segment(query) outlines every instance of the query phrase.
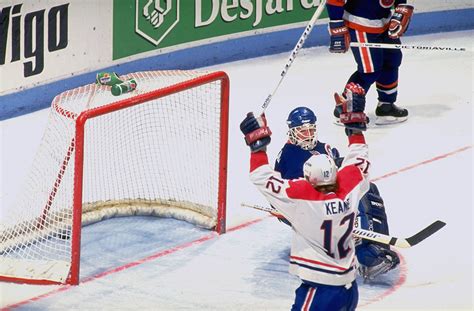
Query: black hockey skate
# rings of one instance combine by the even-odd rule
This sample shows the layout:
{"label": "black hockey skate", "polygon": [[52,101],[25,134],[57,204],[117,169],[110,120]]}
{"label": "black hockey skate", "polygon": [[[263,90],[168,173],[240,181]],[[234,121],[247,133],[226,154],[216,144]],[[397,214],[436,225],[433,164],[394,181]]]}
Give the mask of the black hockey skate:
{"label": "black hockey skate", "polygon": [[392,103],[384,103],[377,106],[375,113],[376,117],[375,124],[380,125],[384,125],[398,123],[406,121],[408,118],[408,109],[401,108]]}

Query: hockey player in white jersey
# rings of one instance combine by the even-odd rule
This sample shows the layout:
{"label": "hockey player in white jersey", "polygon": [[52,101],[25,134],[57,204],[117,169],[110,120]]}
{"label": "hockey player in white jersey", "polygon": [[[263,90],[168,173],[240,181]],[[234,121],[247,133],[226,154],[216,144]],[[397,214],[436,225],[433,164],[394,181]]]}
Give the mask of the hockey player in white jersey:
{"label": "hockey player in white jersey", "polygon": [[[306,107],[299,107],[292,110],[287,118],[288,130],[288,140],[279,153],[275,162],[274,170],[279,171],[283,179],[296,179],[304,176],[303,165],[310,157],[316,154],[327,154],[332,156],[338,167],[342,164],[343,157],[340,157],[338,150],[323,142],[318,139],[318,132],[316,124],[317,118],[314,112]],[[361,240],[356,243],[356,254],[359,265],[359,274],[367,281],[376,281],[379,276],[397,267],[400,261],[397,253],[391,250],[390,246],[367,240]],[[384,201],[376,185],[371,181],[370,189],[360,201],[356,223],[359,228],[389,235],[388,219]],[[273,213],[283,223],[292,226],[282,215]],[[340,97],[336,94],[336,99],[340,102]]]}
{"label": "hockey player in white jersey", "polygon": [[251,150],[250,171],[250,179],[268,200],[271,205],[291,223],[293,231],[289,271],[300,278],[302,283],[295,293],[295,299],[292,310],[355,310],[358,300],[358,291],[356,281],[356,263],[354,242],[352,232],[360,198],[369,190],[368,171],[369,166],[368,149],[362,131],[366,129],[365,100],[365,93],[361,86],[351,85],[345,92],[339,103],[342,110],[341,121],[346,127],[346,133],[349,139],[349,151],[339,171],[330,156],[323,154],[313,156],[304,163],[304,178],[290,180],[286,180],[270,166],[266,152],[266,147],[270,142],[271,132],[266,123],[265,116],[256,117],[250,112],[242,122],[240,127]]}

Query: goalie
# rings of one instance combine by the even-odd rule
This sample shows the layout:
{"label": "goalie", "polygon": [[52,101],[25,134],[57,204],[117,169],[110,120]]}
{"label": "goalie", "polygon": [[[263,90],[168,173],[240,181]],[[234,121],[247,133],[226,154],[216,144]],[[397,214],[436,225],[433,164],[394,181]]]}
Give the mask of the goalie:
{"label": "goalie", "polygon": [[[338,150],[325,143],[318,140],[316,124],[317,118],[313,111],[305,107],[298,107],[291,111],[287,119],[288,129],[288,142],[284,145],[279,154],[275,163],[275,170],[281,173],[282,178],[287,179],[294,179],[303,177],[303,165],[312,155],[319,154],[325,154],[331,156],[339,167],[344,158],[340,157]],[[356,253],[359,263],[359,272],[365,280],[372,280],[378,276],[395,268],[400,262],[398,255],[391,250],[389,246],[366,240],[357,241],[356,248]],[[362,198],[358,207],[358,213],[356,226],[366,230],[369,230],[384,234],[389,234],[388,223],[383,200],[380,195],[378,188],[374,183],[370,183],[370,189]],[[356,87],[354,83],[346,85],[346,92]],[[290,225],[288,221],[280,215],[276,215],[280,221]],[[340,108],[346,94],[341,97],[337,97]]]}

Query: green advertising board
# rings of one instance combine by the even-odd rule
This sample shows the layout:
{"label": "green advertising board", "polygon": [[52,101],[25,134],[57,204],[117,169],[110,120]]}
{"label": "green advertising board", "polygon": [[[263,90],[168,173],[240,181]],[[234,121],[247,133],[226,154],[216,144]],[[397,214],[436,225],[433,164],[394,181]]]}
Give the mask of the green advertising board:
{"label": "green advertising board", "polygon": [[224,36],[235,35],[246,32],[309,21],[321,0],[127,0],[113,0],[113,56],[114,60],[153,50]]}

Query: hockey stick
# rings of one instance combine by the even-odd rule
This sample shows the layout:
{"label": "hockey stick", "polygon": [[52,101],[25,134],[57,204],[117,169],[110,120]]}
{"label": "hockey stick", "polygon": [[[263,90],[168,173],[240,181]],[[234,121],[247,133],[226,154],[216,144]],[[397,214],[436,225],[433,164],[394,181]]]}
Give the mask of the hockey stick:
{"label": "hockey stick", "polygon": [[364,47],[371,48],[394,49],[413,49],[420,50],[441,51],[464,52],[468,51],[465,47],[453,47],[431,46],[408,45],[402,44],[395,44],[373,43],[369,43],[351,42],[350,45],[352,47]]}
{"label": "hockey stick", "polygon": [[354,236],[360,238],[370,240],[384,244],[390,245],[401,248],[409,248],[421,242],[438,231],[446,225],[443,221],[437,220],[412,236],[407,238],[399,238],[392,236],[390,236],[371,231],[355,228],[354,227],[353,234]]}
{"label": "hockey stick", "polygon": [[[401,248],[409,248],[421,242],[438,231],[447,224],[443,222],[438,220],[428,226],[412,236],[407,238],[400,238],[362,229],[356,228],[352,231],[354,237],[360,238],[377,242],[388,245],[390,245]],[[270,207],[241,203],[241,206],[248,207],[263,211],[270,212],[276,216],[281,215],[278,211]]]}
{"label": "hockey stick", "polygon": [[314,24],[321,14],[325,7],[326,0],[322,0],[320,4],[306,27],[304,31],[290,55],[287,62],[280,75],[281,77],[278,83],[274,89],[273,92],[268,95],[265,101],[262,106],[263,111],[262,114],[264,113],[270,102],[272,98],[275,94],[283,80],[296,57],[300,49],[304,44],[307,38],[311,32],[313,28]]}

